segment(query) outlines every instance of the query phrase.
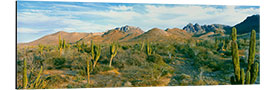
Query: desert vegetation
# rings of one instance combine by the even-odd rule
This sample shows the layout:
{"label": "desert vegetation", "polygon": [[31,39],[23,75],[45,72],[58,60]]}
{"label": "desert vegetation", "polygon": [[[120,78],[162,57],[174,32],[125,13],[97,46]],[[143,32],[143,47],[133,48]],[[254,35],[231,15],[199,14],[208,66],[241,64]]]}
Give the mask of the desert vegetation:
{"label": "desert vegetation", "polygon": [[134,87],[157,86],[168,86],[191,85],[219,85],[242,84],[259,84],[260,79],[259,66],[259,45],[259,38],[256,38],[256,33],[253,29],[249,38],[248,34],[242,34],[237,36],[237,32],[236,28],[232,28],[231,35],[216,36],[208,37],[207,39],[193,38],[186,39],[183,41],[163,41],[141,40],[137,42],[122,42],[114,41],[110,43],[99,43],[92,40],[86,42],[82,41],[78,41],[75,43],[66,43],[65,39],[59,35],[59,45],[43,45],[22,47],[17,49],[17,88],[31,89],[38,88],[84,88],[107,87]]}

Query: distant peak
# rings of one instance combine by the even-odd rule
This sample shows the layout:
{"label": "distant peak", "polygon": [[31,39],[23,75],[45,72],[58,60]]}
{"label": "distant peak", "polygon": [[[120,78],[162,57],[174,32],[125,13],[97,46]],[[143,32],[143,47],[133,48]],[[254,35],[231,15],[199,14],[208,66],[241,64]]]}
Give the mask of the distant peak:
{"label": "distant peak", "polygon": [[197,23],[195,23],[195,26],[201,26]]}
{"label": "distant peak", "polygon": [[126,25],[124,26],[115,28],[115,30],[124,31],[122,32],[127,32],[133,30],[142,30],[138,27]]}
{"label": "distant peak", "polygon": [[154,27],[156,28],[149,29],[152,30],[161,30],[161,29]]}
{"label": "distant peak", "polygon": [[68,33],[64,31],[59,31],[55,33],[53,33],[57,35],[58,34]]}
{"label": "distant peak", "polygon": [[193,26],[193,24],[192,23],[188,23],[188,26]]}

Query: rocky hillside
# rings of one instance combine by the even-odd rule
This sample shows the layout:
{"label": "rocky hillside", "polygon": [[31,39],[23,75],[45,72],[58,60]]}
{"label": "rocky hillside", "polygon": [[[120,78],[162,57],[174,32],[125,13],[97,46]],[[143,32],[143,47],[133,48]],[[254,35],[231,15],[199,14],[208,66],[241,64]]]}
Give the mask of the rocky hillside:
{"label": "rocky hillside", "polygon": [[190,23],[184,27],[183,30],[185,30],[190,33],[197,34],[201,34],[211,32],[219,33],[223,33],[231,29],[231,26],[219,24],[206,25],[202,25],[202,26],[197,23],[193,25],[193,24]]}
{"label": "rocky hillside", "polygon": [[234,26],[235,27],[237,28],[237,33],[240,34],[251,32],[252,29],[255,29],[256,32],[260,32],[260,15],[254,15],[247,17],[244,21]]}
{"label": "rocky hillside", "polygon": [[131,26],[126,25],[126,26],[121,27],[112,29],[108,31],[101,35],[97,36],[88,36],[81,39],[80,41],[87,42],[92,40],[96,42],[108,43],[114,41],[126,41],[130,39],[138,36],[142,34],[143,33],[144,33],[139,27]]}

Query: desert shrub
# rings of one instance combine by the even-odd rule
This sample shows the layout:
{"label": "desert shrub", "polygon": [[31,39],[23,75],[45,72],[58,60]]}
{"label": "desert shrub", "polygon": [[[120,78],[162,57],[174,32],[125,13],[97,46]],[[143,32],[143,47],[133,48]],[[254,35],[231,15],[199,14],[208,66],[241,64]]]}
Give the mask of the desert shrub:
{"label": "desert shrub", "polygon": [[164,58],[164,62],[168,64],[172,63],[172,62],[176,60],[173,58]]}
{"label": "desert shrub", "polygon": [[124,45],[122,47],[123,50],[126,50],[130,48],[130,46]]}
{"label": "desert shrub", "polygon": [[215,45],[214,47],[215,43],[214,45],[215,42],[212,40],[202,40],[204,41],[197,42],[196,45],[198,46],[202,46],[206,48],[214,49]]}
{"label": "desert shrub", "polygon": [[56,69],[59,69],[63,68],[66,61],[66,59],[62,57],[57,57],[53,58],[53,65],[54,65]]}
{"label": "desert shrub", "polygon": [[227,56],[231,56],[231,50],[226,50],[225,52],[224,50],[224,55]]}
{"label": "desert shrub", "polygon": [[177,51],[178,52],[182,53],[187,57],[191,58],[195,57],[197,53],[195,47],[188,45],[190,44],[184,44],[186,45],[182,45],[178,46]]}
{"label": "desert shrub", "polygon": [[149,55],[147,58],[148,63],[149,62],[158,63],[164,63],[163,59],[160,55],[156,54],[152,54],[154,55]]}
{"label": "desert shrub", "polygon": [[123,51],[125,50],[119,50],[117,55],[116,55],[114,59],[115,59],[112,63],[112,64],[115,68],[119,68],[120,69],[125,67],[126,66],[134,65],[136,66],[140,66],[145,63],[146,55],[145,53],[134,53],[134,51],[133,50],[129,50]]}
{"label": "desert shrub", "polygon": [[113,67],[109,67],[108,65],[100,65],[96,66],[92,73],[95,74],[97,74],[99,72],[103,72],[108,71],[114,69]]}

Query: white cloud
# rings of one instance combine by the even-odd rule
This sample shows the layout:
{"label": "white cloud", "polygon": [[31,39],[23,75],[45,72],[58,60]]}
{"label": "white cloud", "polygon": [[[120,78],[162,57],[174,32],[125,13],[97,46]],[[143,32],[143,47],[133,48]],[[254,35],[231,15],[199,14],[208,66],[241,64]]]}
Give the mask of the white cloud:
{"label": "white cloud", "polygon": [[20,33],[37,33],[43,30],[34,29],[30,28],[17,28],[17,31]]}
{"label": "white cloud", "polygon": [[131,10],[133,9],[133,7],[127,6],[110,6],[112,7],[108,7],[113,10],[118,10],[122,11]]}
{"label": "white cloud", "polygon": [[[21,29],[17,31],[19,32],[26,33],[37,33],[41,31],[42,30],[38,30],[30,29],[33,28],[39,28],[43,30],[49,31],[50,30],[55,32],[56,31],[62,31],[73,32],[77,31],[84,32],[101,32],[107,30],[107,29],[115,27],[116,26],[108,24],[106,25],[102,25],[85,21],[74,19],[74,17],[66,16],[49,16],[42,13],[30,12],[24,12],[18,14],[18,23],[21,23],[25,25],[19,25],[18,29]],[[32,28],[28,28],[22,28],[26,26],[31,27]]]}
{"label": "white cloud", "polygon": [[[46,11],[37,11],[33,10],[33,12],[23,12],[18,14],[18,22],[34,24],[36,23],[47,24],[51,23],[51,27],[55,28],[53,30],[60,31],[58,30],[69,31],[87,31],[91,32],[98,31],[104,31],[116,27],[120,27],[117,25],[132,25],[140,27],[143,29],[148,30],[154,27],[158,27],[163,29],[176,27],[181,28],[189,23],[210,24],[219,24],[234,25],[244,20],[247,16],[259,13],[259,10],[254,8],[240,9],[236,9],[235,6],[228,6],[222,9],[220,8],[197,6],[177,6],[171,7],[151,5],[145,5],[145,13],[141,13],[133,11],[135,7],[125,6],[116,6],[108,7],[112,10],[106,11],[98,11],[94,10],[80,11],[53,11],[55,12]],[[88,16],[92,16],[94,15],[98,17],[105,17],[105,19],[99,19],[99,21],[105,22],[102,24],[96,23],[90,18],[84,21],[79,19],[81,15]],[[50,12],[50,14],[60,15],[62,16],[46,15]],[[67,6],[70,7],[75,7],[73,6]]]}

